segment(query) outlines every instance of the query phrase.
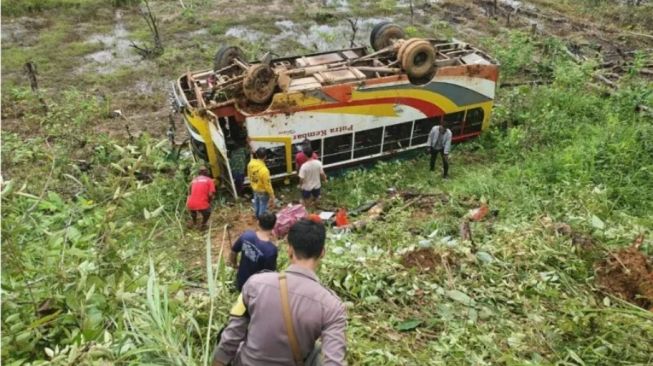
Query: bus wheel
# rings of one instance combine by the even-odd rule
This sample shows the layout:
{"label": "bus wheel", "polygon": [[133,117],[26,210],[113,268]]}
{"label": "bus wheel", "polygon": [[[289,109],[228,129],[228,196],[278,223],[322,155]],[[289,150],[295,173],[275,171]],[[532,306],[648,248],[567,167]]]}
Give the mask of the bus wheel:
{"label": "bus wheel", "polygon": [[390,24],[392,23],[388,21],[384,21],[377,24],[373,27],[370,36],[370,44],[373,48],[374,46],[374,41],[376,37],[376,34],[380,28],[388,24]]}
{"label": "bus wheel", "polygon": [[399,47],[397,52],[396,59],[400,62],[401,62],[403,54],[408,47],[410,45],[416,41],[418,41],[422,39],[420,38],[410,38],[410,39],[403,41]]}
{"label": "bus wheel", "polygon": [[401,62],[402,67],[411,78],[421,78],[432,73],[435,67],[434,63],[435,59],[435,51],[432,45],[428,41],[420,40],[411,43],[403,50]]}
{"label": "bus wheel", "polygon": [[244,54],[240,48],[235,46],[222,46],[216,53],[214,59],[214,71],[216,71],[231,65],[234,59],[246,60]]}
{"label": "bus wheel", "polygon": [[274,93],[276,86],[276,75],[269,65],[261,64],[257,64],[250,67],[246,73],[243,83],[243,93],[249,101],[258,104],[264,104],[268,102]]}
{"label": "bus wheel", "polygon": [[395,24],[391,23],[379,23],[373,30],[371,36],[371,45],[374,50],[377,51],[392,45],[394,40],[401,39],[405,38],[405,34],[402,28]]}

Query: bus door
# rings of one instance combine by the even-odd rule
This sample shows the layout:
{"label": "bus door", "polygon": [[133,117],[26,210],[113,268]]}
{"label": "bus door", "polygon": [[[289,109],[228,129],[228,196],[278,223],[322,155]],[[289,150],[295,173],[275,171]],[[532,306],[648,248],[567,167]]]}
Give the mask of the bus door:
{"label": "bus door", "polygon": [[234,198],[238,198],[238,196],[234,183],[230,165],[229,162],[228,152],[224,134],[215,115],[209,111],[208,114],[212,119],[212,123],[208,123],[208,127],[211,139],[217,150],[218,154],[219,177],[224,186]]}

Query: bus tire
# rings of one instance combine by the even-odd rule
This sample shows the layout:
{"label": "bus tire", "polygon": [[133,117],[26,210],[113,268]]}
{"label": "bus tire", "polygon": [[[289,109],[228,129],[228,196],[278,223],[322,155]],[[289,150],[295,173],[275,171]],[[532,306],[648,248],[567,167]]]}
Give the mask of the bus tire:
{"label": "bus tire", "polygon": [[216,53],[214,57],[214,71],[217,71],[231,65],[234,59],[246,60],[244,54],[240,48],[236,46],[222,46]]}
{"label": "bus tire", "polygon": [[379,29],[384,26],[388,24],[390,24],[392,23],[388,21],[384,21],[377,24],[373,27],[371,32],[370,35],[370,46],[374,47],[374,41]]}
{"label": "bus tire", "polygon": [[397,25],[392,23],[387,23],[378,28],[376,32],[373,35],[371,44],[373,49],[377,51],[392,45],[394,40],[399,39],[403,39],[405,36],[403,29]]}
{"label": "bus tire", "polygon": [[401,62],[403,54],[409,45],[416,41],[418,41],[422,39],[420,38],[411,38],[402,42],[398,49],[396,57],[397,60]]}
{"label": "bus tire", "polygon": [[277,76],[269,65],[263,64],[258,64],[251,66],[247,71],[243,83],[243,92],[246,98],[251,102],[257,104],[265,104],[269,102],[274,93],[277,83]]}
{"label": "bus tire", "polygon": [[435,51],[432,45],[427,41],[422,40],[413,42],[407,46],[402,55],[401,64],[402,67],[411,78],[421,78],[432,73],[435,68],[434,62],[435,60]]}

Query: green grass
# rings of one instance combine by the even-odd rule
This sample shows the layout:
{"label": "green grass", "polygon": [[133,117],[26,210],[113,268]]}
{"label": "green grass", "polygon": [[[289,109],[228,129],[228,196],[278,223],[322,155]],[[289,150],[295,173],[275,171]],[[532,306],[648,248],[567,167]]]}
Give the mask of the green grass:
{"label": "green grass", "polygon": [[[651,364],[652,314],[600,291],[594,281],[594,263],[609,251],[627,246],[639,232],[647,235],[642,250],[653,254],[650,229],[653,223],[653,127],[650,117],[635,111],[636,104],[653,105],[651,87],[635,73],[623,79],[620,90],[609,97],[593,86],[593,61],[579,66],[569,61],[558,40],[499,30],[497,37],[482,42],[502,63],[502,81],[537,76],[553,81],[546,86],[499,89],[490,130],[474,141],[453,147],[451,180],[443,181],[427,171],[427,156],[378,163],[369,169],[353,169],[325,185],[325,203],[355,207],[372,199],[385,198],[387,188],[446,194],[448,201],[435,203],[431,213],[412,206],[402,210],[403,202],[391,201],[384,221],[373,222],[362,231],[341,235],[329,231],[326,256],[319,272],[320,278],[348,304],[348,360],[351,365],[528,364],[594,365]],[[194,30],[208,27],[210,33],[189,41],[170,32],[165,52],[150,69],[120,68],[110,75],[86,74],[70,79],[69,71],[80,56],[97,49],[76,38],[71,23],[58,24],[32,48],[3,45],[3,70],[19,74],[22,63],[40,49],[37,60],[46,82],[59,76],[63,82],[46,86],[50,113],[43,115],[36,98],[18,78],[2,85],[3,114],[20,122],[22,129],[2,132],[3,187],[2,192],[2,360],[7,364],[203,364],[236,296],[228,290],[234,275],[215,253],[223,235],[219,220],[213,224],[213,249],[204,236],[186,230],[185,196],[192,160],[170,161],[168,143],[144,134],[130,141],[111,138],[96,131],[116,102],[136,111],[163,105],[161,94],[135,101],[125,88],[131,80],[154,80],[164,74],[171,79],[188,68],[207,68],[219,36],[213,35],[205,14],[209,1],[184,1],[194,12],[169,21],[170,29]],[[425,245],[452,262],[423,272],[400,264],[404,254]],[[498,214],[485,221],[471,224],[475,245],[458,240],[460,220],[483,200]],[[565,222],[594,241],[596,247],[586,252],[552,230],[551,222]],[[134,14],[125,14],[128,29],[145,40],[145,33]],[[454,31],[448,25],[436,23],[436,30],[419,25],[412,32],[427,34]],[[354,2],[355,11],[382,14],[389,1],[367,9]],[[108,102],[97,99],[95,88],[123,93],[108,93]],[[262,45],[243,45],[252,56],[262,50]],[[152,182],[138,181],[135,172],[151,174]],[[179,11],[177,4],[165,3],[159,11]],[[235,208],[219,206],[215,216]],[[280,268],[289,261],[282,248]],[[235,209],[246,211],[248,205],[240,203]],[[218,30],[230,21],[220,19]],[[279,47],[296,50],[292,43]]]}

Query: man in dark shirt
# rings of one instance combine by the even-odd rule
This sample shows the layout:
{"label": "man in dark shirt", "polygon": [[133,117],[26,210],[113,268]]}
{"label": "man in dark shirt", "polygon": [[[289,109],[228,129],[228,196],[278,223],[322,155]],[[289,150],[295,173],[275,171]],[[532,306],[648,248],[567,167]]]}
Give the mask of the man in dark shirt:
{"label": "man in dark shirt", "polygon": [[[252,230],[245,231],[236,241],[232,247],[229,259],[231,264],[234,268],[238,268],[236,279],[236,286],[238,291],[241,291],[243,286],[250,276],[263,270],[275,271],[278,252],[276,245],[272,241],[272,231],[276,222],[276,215],[269,212],[265,212],[258,217],[259,228],[256,232]],[[241,252],[240,265],[237,265],[237,254]]]}

